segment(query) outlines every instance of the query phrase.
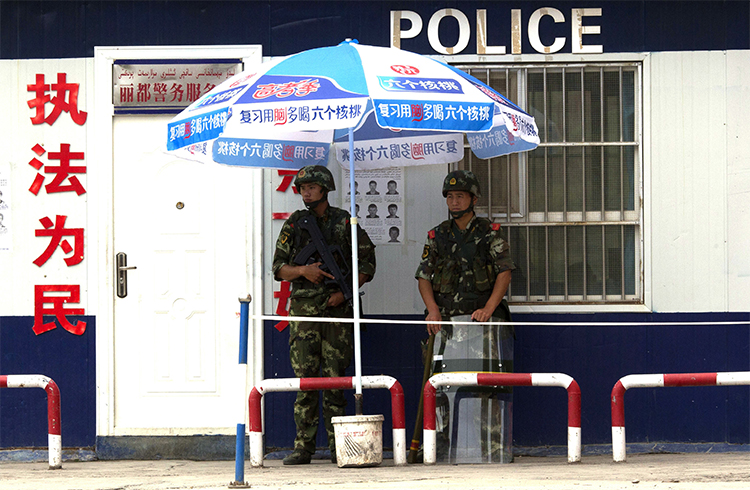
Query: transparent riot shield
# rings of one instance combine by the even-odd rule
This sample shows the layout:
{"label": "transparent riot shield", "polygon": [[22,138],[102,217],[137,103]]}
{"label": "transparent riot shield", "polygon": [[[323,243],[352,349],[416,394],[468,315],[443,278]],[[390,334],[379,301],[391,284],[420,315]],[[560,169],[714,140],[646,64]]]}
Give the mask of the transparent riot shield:
{"label": "transparent riot shield", "polygon": [[[512,463],[512,387],[454,387],[448,386],[439,388],[436,396],[437,462],[456,464],[467,463]],[[465,325],[444,325],[442,330],[436,335],[433,356],[433,373],[450,372],[473,372],[496,373],[513,371],[513,326],[473,323]],[[471,322],[470,315],[460,315],[450,320]]]}

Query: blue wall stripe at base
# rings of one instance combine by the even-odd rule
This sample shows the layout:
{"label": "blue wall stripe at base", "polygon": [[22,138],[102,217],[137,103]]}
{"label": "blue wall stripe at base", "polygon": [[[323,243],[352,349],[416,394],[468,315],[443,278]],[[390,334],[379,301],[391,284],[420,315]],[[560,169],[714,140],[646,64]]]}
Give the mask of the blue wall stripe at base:
{"label": "blue wall stripe at base", "polygon": [[[49,457],[48,450],[34,449],[12,449],[10,450],[0,450],[0,462],[49,462]],[[92,449],[64,449],[62,452],[62,461],[75,461],[79,462],[94,461],[98,459],[95,451]]]}
{"label": "blue wall stripe at base", "polygon": [[[143,460],[166,459],[186,459],[204,461],[234,460],[236,453],[236,435],[192,435],[190,436],[97,436],[96,453],[99,460]],[[249,453],[249,438],[245,436],[244,449],[246,457]]]}

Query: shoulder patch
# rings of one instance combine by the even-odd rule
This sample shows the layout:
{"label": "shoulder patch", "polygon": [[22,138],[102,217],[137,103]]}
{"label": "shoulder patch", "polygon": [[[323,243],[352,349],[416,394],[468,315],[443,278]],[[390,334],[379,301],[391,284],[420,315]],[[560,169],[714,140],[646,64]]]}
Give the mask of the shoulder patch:
{"label": "shoulder patch", "polygon": [[285,244],[289,239],[290,237],[288,233],[285,232],[281,234],[280,241],[281,244]]}
{"label": "shoulder patch", "polygon": [[424,259],[428,257],[430,252],[430,248],[429,245],[425,245],[423,250],[422,259]]}
{"label": "shoulder patch", "polygon": [[434,229],[428,232],[428,238],[433,239],[435,238],[436,234]]}
{"label": "shoulder patch", "polygon": [[502,226],[498,223],[491,223],[491,228],[495,231],[499,231],[501,227]]}

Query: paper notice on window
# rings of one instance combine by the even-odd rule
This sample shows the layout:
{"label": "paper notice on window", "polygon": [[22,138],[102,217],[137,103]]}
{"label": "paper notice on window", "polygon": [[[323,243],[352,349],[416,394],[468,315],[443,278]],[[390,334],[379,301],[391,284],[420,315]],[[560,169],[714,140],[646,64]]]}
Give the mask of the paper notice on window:
{"label": "paper notice on window", "polygon": [[[376,245],[393,245],[403,243],[404,239],[405,208],[404,204],[403,167],[394,167],[385,169],[369,170],[356,170],[355,175],[355,213],[359,219],[359,223]],[[342,185],[347,191],[343,195],[343,206],[350,211],[351,194],[349,170],[343,169]]]}

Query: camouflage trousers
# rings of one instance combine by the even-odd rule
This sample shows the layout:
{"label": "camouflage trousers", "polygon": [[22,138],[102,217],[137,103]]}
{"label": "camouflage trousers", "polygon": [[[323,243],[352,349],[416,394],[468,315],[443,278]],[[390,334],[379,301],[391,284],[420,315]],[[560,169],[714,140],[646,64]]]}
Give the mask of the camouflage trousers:
{"label": "camouflage trousers", "polygon": [[[290,322],[290,361],[296,377],[343,377],[353,358],[353,327],[351,323],[314,322]],[[315,452],[315,443],[319,422],[319,391],[299,391],[294,406],[294,418],[296,426],[295,449],[303,449],[311,453]],[[330,451],[335,452],[335,438],[331,418],[345,415],[346,399],[342,390],[323,390],[323,415]],[[292,301],[290,308],[290,316],[301,316],[352,317],[351,308],[347,305],[321,311],[316,315],[310,315],[310,304]]]}

